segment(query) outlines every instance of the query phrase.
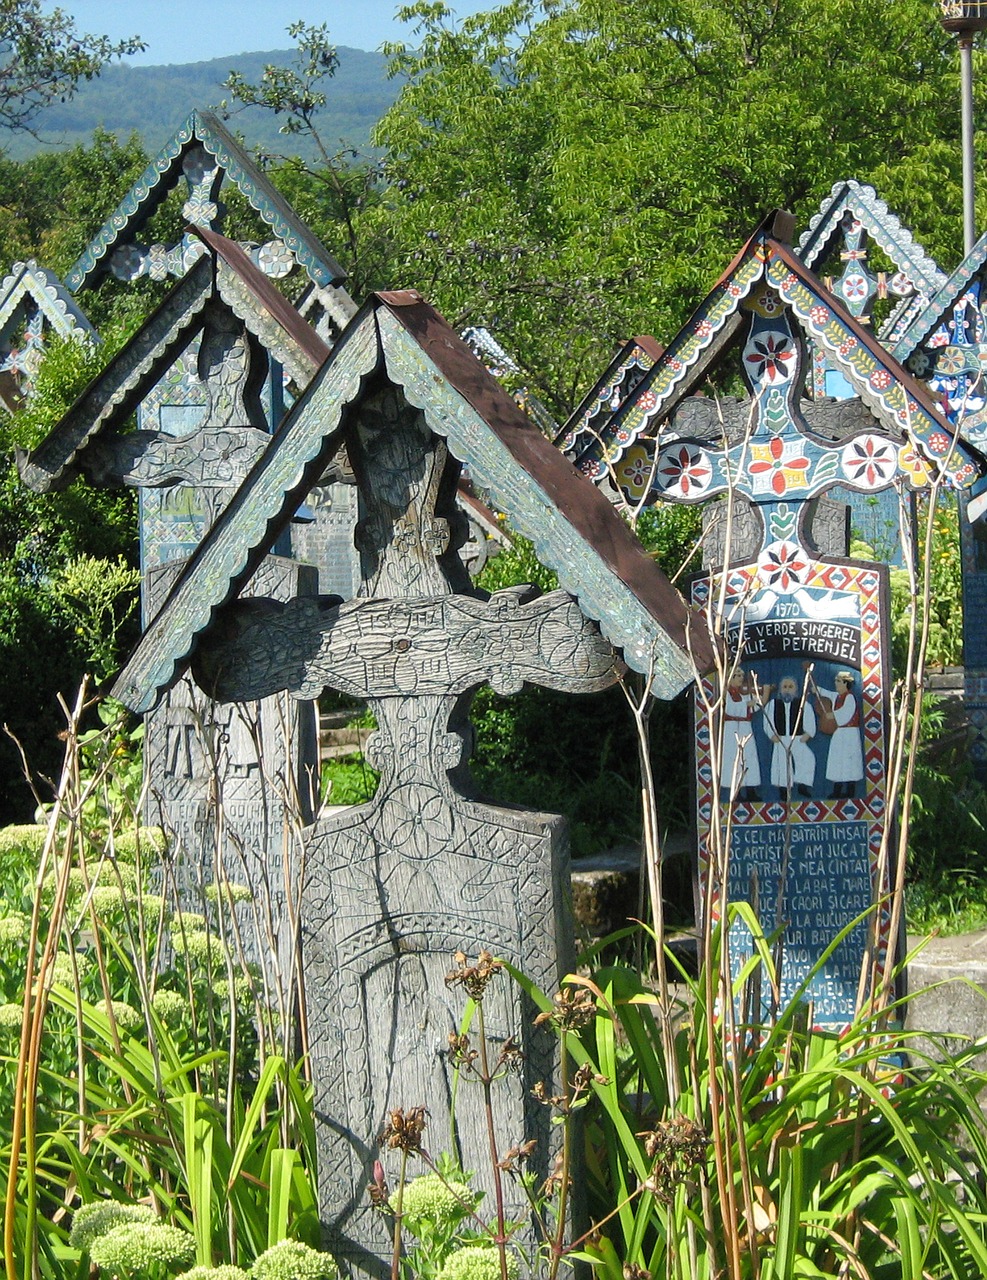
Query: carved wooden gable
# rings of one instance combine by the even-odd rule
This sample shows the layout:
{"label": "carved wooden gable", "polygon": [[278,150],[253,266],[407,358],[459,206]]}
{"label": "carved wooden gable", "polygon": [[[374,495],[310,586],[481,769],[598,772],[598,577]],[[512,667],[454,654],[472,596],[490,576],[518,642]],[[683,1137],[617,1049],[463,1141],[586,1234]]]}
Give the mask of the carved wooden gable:
{"label": "carved wooden gable", "polygon": [[[562,585],[578,597],[582,609],[624,653],[627,664],[654,676],[658,696],[670,697],[692,680],[694,662],[703,668],[711,658],[701,627],[691,631],[682,601],[602,495],[576,475],[571,466],[531,424],[442,318],[415,293],[374,295],[345,332],[326,363],[294,408],[271,446],[203,542],[117,682],[117,695],[137,711],[151,708],[184,665],[217,608],[235,596],[257,563],[339,448],[371,388],[395,384],[407,404],[421,412],[428,431],[459,461],[519,530],[533,540],[541,560],[557,571]],[[450,532],[439,523],[434,530],[434,544],[448,543]]]}
{"label": "carved wooden gable", "polygon": [[[729,490],[756,501],[805,500],[836,484],[871,493],[900,479],[919,488],[928,482],[929,469],[942,469],[953,486],[980,494],[985,466],[979,451],[954,440],[954,430],[925,386],[909,374],[870,331],[853,318],[798,259],[788,243],[791,219],[777,214],[758,229],[711,292],[595,440],[587,444],[575,463],[597,483],[613,477],[632,505],[662,499],[699,502]],[[716,446],[667,427],[673,415],[735,341],[743,344],[741,367],[751,390],[746,431],[733,440],[725,430]],[[816,345],[842,374],[876,421],[832,446],[837,433],[818,436],[805,419],[801,399],[807,341]]]}
{"label": "carved wooden gable", "polygon": [[574,459],[579,457],[587,447],[602,437],[610,421],[660,356],[663,349],[652,337],[638,336],[625,343],[601,376],[576,408],[554,441],[565,455]]}
{"label": "carved wooden gable", "polygon": [[984,392],[983,376],[987,354],[987,237],[986,233],[934,294],[912,313],[907,326],[898,330],[889,345],[894,355],[927,384],[948,420],[957,426],[963,439],[980,448],[987,446],[987,396]]}
{"label": "carved wooden gable", "polygon": [[86,317],[64,285],[55,274],[41,267],[33,260],[14,264],[10,272],[0,284],[0,374],[15,399],[31,390],[42,355],[46,336],[50,333],[84,342],[96,343],[99,339]]}
{"label": "carved wooden gable", "polygon": [[215,116],[207,112],[193,111],[112,213],[66,278],[66,286],[74,292],[96,285],[107,272],[124,282],[146,276],[158,280],[183,276],[206,251],[202,239],[188,232],[177,245],[143,244],[140,237],[150,217],[184,179],[188,189],[182,215],[193,228],[219,231],[225,209],[220,199],[224,184],[233,184],[271,229],[274,238],[264,244],[245,246],[256,268],[269,277],[279,279],[300,268],[308,277],[313,291],[310,301],[327,320],[327,335],[337,333],[355,313],[355,305],[343,287],[345,272]]}
{"label": "carved wooden gable", "polygon": [[[801,237],[796,252],[806,267],[818,274],[825,261],[838,249],[843,268],[840,277],[823,281],[854,317],[867,322],[876,299],[890,297],[900,299],[877,333],[886,345],[893,345],[895,335],[902,333],[916,315],[946,282],[944,273],[872,188],[851,179],[836,183]],[[868,244],[876,246],[896,267],[893,273],[872,270],[868,262]]]}
{"label": "carved wooden gable", "polygon": [[[259,367],[272,358],[282,365],[298,389],[306,386],[330,350],[237,245],[210,231],[199,232],[205,251],[133,337],[85,391],[52,432],[29,455],[19,454],[18,463],[23,481],[38,492],[64,488],[80,473],[97,485],[132,484],[142,487],[189,482],[235,489],[270,440],[264,415],[252,401]],[[199,337],[198,358],[203,385],[209,382],[209,361],[229,361],[232,396],[228,423],[179,439],[146,430],[119,435],[117,429],[127,420],[179,356]]]}

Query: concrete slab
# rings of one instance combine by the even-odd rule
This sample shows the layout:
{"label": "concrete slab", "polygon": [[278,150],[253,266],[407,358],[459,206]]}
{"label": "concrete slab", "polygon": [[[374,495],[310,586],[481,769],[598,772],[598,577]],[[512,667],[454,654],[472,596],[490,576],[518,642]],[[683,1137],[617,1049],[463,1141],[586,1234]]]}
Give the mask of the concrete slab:
{"label": "concrete slab", "polygon": [[[987,929],[973,933],[929,940],[908,966],[908,989],[911,994],[907,1007],[906,1029],[936,1032],[949,1037],[954,1051],[975,1040],[987,1037]],[[979,1069],[987,1069],[987,1051],[976,1059]],[[920,943],[921,939],[909,937],[907,946],[910,954]],[[935,1051],[934,1042],[919,1043],[914,1047]]]}

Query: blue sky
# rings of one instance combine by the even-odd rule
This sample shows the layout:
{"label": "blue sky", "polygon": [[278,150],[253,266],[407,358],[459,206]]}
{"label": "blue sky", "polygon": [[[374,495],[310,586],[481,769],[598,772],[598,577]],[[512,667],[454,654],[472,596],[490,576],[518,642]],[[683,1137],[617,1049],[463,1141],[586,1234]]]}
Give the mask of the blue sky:
{"label": "blue sky", "polygon": [[[394,17],[397,6],[394,0],[217,0],[64,0],[56,6],[53,0],[45,8],[59,7],[73,16],[80,31],[121,39],[140,34],[149,48],[131,61],[148,65],[195,62],[242,53],[292,47],[285,28],[296,19],[311,24],[327,23],[334,44],[374,51],[386,39],[412,40],[410,29]],[[460,17],[496,6],[493,0],[453,0],[449,7]]]}

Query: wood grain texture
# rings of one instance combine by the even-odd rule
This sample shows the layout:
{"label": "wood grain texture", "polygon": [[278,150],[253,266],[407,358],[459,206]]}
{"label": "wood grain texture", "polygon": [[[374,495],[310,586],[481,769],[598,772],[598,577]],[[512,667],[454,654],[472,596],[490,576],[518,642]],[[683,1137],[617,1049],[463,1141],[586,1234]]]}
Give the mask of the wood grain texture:
{"label": "wood grain texture", "polygon": [[300,698],[316,698],[328,687],[358,698],[464,692],[487,682],[500,694],[518,693],[525,683],[576,693],[597,691],[613,684],[623,670],[611,646],[568,594],[560,590],[524,603],[516,589],[495,594],[489,601],[458,595],[408,600],[356,600],[341,604],[301,599],[281,607],[262,605],[263,617],[248,602],[226,611],[220,625],[234,633],[224,644],[213,637],[193,671],[200,683],[222,701],[243,701],[287,689]]}

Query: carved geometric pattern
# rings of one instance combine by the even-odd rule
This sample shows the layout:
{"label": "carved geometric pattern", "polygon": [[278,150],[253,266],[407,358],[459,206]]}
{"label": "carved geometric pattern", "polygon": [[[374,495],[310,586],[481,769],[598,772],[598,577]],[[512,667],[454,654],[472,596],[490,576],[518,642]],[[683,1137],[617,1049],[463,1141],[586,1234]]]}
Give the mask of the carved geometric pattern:
{"label": "carved geometric pattern", "polygon": [[274,232],[277,240],[256,253],[258,269],[275,277],[283,275],[289,261],[296,263],[320,288],[338,286],[346,275],[215,116],[197,111],[191,114],[143,173],[73,267],[65,282],[72,293],[94,285],[102,274],[113,268],[126,279],[145,273],[157,278],[184,274],[201,252],[198,242],[189,240],[171,249],[161,246],[141,247],[134,240],[157,207],[184,176],[190,187],[183,215],[191,224],[215,228],[223,212],[215,197],[223,180],[232,182]]}

